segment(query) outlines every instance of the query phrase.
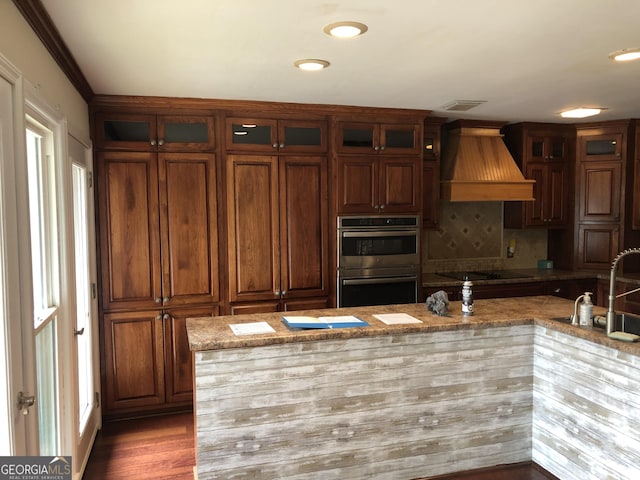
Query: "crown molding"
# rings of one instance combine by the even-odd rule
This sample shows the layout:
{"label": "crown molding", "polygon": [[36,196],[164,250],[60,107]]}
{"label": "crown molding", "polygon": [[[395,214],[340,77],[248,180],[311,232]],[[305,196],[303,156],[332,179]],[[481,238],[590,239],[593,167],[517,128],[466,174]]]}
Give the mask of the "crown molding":
{"label": "crown molding", "polygon": [[14,4],[34,31],[59,66],[86,102],[90,103],[95,94],[53,22],[40,0],[13,0]]}

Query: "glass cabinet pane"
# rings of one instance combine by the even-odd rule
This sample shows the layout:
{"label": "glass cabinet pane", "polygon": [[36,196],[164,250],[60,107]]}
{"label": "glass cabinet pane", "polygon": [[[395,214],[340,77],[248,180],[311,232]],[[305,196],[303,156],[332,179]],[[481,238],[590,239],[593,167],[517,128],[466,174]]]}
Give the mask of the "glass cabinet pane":
{"label": "glass cabinet pane", "polygon": [[552,139],[550,146],[551,150],[550,154],[553,159],[564,159],[565,155],[565,146],[566,142],[562,139]]}
{"label": "glass cabinet pane", "polygon": [[103,140],[111,142],[148,142],[150,138],[150,123],[145,121],[110,120],[105,120],[103,123]]}
{"label": "glass cabinet pane", "polygon": [[287,146],[322,146],[322,129],[318,127],[287,126],[286,126],[284,128],[284,144]]}
{"label": "glass cabinet pane", "polygon": [[342,146],[347,147],[364,147],[373,148],[374,144],[374,129],[365,127],[359,128],[344,128],[342,131]]}
{"label": "glass cabinet pane", "polygon": [[164,141],[167,143],[209,143],[209,133],[208,124],[205,122],[200,123],[174,122],[165,122],[164,127]]}
{"label": "glass cabinet pane", "polygon": [[540,139],[541,140],[533,140],[531,143],[531,157],[534,158],[540,158],[544,156],[544,141]]}
{"label": "glass cabinet pane", "polygon": [[397,129],[386,127],[384,131],[384,144],[385,148],[394,148],[411,149],[415,148],[415,129]]}
{"label": "glass cabinet pane", "polygon": [[614,139],[608,138],[610,139],[586,140],[586,155],[615,155],[617,151],[617,141]]}
{"label": "glass cabinet pane", "polygon": [[241,124],[237,123],[232,123],[232,134],[231,138],[234,145],[272,145],[272,125],[260,125],[252,123],[245,123]]}

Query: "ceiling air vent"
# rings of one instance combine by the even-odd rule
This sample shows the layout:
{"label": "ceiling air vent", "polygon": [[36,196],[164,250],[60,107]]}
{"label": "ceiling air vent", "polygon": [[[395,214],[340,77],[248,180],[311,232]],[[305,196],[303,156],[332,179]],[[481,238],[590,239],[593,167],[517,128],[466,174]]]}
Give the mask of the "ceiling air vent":
{"label": "ceiling air vent", "polygon": [[451,102],[442,106],[443,109],[447,111],[467,111],[480,105],[487,102],[482,100],[455,100]]}

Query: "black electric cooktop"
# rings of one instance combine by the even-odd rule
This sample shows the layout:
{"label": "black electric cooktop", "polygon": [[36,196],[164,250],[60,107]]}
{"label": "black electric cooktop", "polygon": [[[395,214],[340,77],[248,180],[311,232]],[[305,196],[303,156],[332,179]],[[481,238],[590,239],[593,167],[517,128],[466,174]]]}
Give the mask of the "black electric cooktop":
{"label": "black electric cooktop", "polygon": [[507,279],[530,278],[530,275],[523,274],[515,271],[503,270],[498,271],[492,271],[450,272],[437,272],[437,275],[462,281],[467,277],[470,281],[479,280],[488,280]]}

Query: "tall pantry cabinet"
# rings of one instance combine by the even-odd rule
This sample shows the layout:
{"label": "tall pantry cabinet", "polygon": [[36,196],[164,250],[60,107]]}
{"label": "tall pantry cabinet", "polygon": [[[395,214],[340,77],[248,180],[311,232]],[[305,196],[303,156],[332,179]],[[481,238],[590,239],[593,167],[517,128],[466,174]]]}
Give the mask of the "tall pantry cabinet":
{"label": "tall pantry cabinet", "polygon": [[218,315],[219,311],[218,239],[213,116],[114,114],[96,115],[94,124],[97,149],[98,222],[101,281],[101,342],[104,414],[114,416],[152,409],[159,410],[192,405],[192,362],[186,335],[186,317]]}
{"label": "tall pantry cabinet", "polygon": [[329,251],[327,141],[326,120],[314,120],[234,118],[226,119],[226,163],[227,258],[229,269],[229,301],[231,313],[235,314],[325,308],[329,307]]}

